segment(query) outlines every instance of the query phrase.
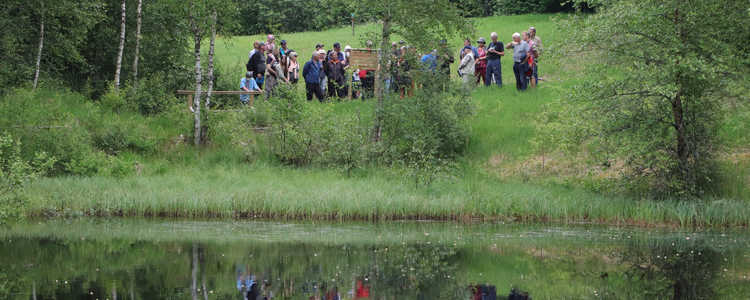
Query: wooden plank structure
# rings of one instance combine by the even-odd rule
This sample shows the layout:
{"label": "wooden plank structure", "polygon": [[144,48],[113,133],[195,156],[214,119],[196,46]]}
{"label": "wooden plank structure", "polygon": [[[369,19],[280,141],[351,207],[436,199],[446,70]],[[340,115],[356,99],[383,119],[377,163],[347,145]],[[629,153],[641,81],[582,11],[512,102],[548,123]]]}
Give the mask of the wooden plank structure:
{"label": "wooden plank structure", "polygon": [[[357,69],[364,70],[379,70],[378,57],[378,49],[351,49],[350,59],[349,64],[349,69],[353,71],[353,70]],[[346,80],[349,82],[349,88],[348,99],[351,100],[352,96],[352,85],[353,85],[351,77]],[[377,91],[379,83],[379,75],[376,71],[376,76],[374,81],[375,85],[374,90]]]}
{"label": "wooden plank structure", "polygon": [[[238,95],[247,94],[250,96],[248,105],[253,107],[254,103],[254,95],[260,95],[265,92],[259,91],[212,91],[212,95]],[[187,103],[189,108],[192,108],[193,104],[193,97],[196,91],[190,90],[178,90],[176,94],[186,94],[188,99]],[[203,90],[202,94],[205,95],[209,92]]]}

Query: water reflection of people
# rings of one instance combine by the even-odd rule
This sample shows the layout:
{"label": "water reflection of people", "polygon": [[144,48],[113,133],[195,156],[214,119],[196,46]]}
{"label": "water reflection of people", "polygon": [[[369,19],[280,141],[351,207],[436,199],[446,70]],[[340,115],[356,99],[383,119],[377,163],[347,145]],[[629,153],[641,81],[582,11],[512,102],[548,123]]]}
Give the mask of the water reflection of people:
{"label": "water reflection of people", "polygon": [[[469,285],[471,293],[471,300],[498,300],[496,286],[487,284],[483,285]],[[508,296],[507,300],[532,300],[528,292],[522,291],[512,288]]]}
{"label": "water reflection of people", "polygon": [[516,290],[515,288],[512,288],[509,294],[508,299],[509,300],[530,300],[532,299],[529,294],[528,292]]}
{"label": "water reflection of people", "polygon": [[248,272],[246,266],[238,266],[237,269],[237,288],[240,292],[244,292],[248,291],[250,286],[254,283],[255,277]]}

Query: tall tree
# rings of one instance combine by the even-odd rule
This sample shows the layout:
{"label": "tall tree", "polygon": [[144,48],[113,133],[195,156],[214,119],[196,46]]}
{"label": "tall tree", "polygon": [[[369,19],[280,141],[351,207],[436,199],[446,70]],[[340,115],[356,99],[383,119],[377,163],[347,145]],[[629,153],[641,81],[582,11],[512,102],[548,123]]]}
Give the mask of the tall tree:
{"label": "tall tree", "polygon": [[[237,11],[236,4],[230,0],[193,0],[186,8],[185,14],[187,15],[189,22],[189,30],[193,37],[193,55],[195,63],[194,67],[195,85],[195,93],[193,106],[194,118],[194,142],[197,146],[203,143],[207,129],[207,123],[202,123],[201,106],[202,88],[204,77],[208,77],[210,80],[208,84],[210,92],[212,90],[213,72],[213,53],[216,34],[221,31],[231,31],[236,25],[236,15]],[[208,70],[207,76],[203,76],[202,63],[202,53],[201,46],[204,38],[207,33],[211,35],[211,42],[209,51]],[[203,121],[207,121],[207,115],[203,114]],[[208,98],[205,105],[208,108]]]}
{"label": "tall tree", "polygon": [[141,32],[141,26],[142,0],[137,0],[136,20],[136,33],[135,50],[133,68],[133,84],[137,89],[138,73],[138,65],[140,48]]}
{"label": "tall tree", "polygon": [[44,6],[42,3],[42,11],[40,21],[39,45],[36,61],[36,66],[33,86],[35,90],[36,89],[38,85],[39,74],[40,70],[40,64],[43,47],[44,35]]}
{"label": "tall tree", "polygon": [[[201,45],[204,33],[201,22],[205,23],[205,20],[201,20],[197,15],[200,13],[196,10],[190,10],[189,15],[190,29],[193,35],[194,51],[193,53],[195,61],[194,71],[195,81],[195,87],[193,108],[194,118],[194,142],[196,146],[202,144],[201,121],[201,105],[200,107],[202,92],[202,78],[201,55]],[[197,8],[194,0],[190,3],[193,8]]]}
{"label": "tall tree", "polygon": [[122,58],[124,49],[125,41],[126,16],[126,0],[121,0],[121,20],[120,33],[119,46],[117,56],[117,61],[116,66],[115,77],[114,81],[115,89],[119,89],[120,83],[120,77],[122,62]]}
{"label": "tall tree", "polygon": [[746,16],[747,3],[729,0],[704,1],[696,0],[604,0],[597,13],[589,17],[573,18],[561,23],[564,32],[571,32],[567,45],[602,57],[595,61],[604,65],[589,81],[574,88],[562,102],[564,126],[554,123],[550,127],[551,136],[563,143],[585,143],[598,153],[604,153],[606,158],[620,159],[627,165],[623,170],[628,183],[647,189],[654,195],[672,194],[691,195],[700,194],[704,185],[712,180],[716,154],[721,145],[722,101],[742,91],[746,93],[749,65],[747,45],[737,42],[750,37],[750,19]]}

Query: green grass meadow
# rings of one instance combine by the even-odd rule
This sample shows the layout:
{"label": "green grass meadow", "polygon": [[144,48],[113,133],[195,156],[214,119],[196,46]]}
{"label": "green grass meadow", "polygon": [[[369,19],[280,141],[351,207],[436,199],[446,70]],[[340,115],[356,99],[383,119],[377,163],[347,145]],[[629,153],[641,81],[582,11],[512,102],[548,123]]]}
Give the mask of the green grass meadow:
{"label": "green grass meadow", "polygon": [[[61,177],[40,179],[27,188],[30,204],[27,213],[32,216],[75,216],[90,215],[113,216],[214,217],[353,220],[424,219],[495,219],[652,225],[701,226],[747,226],[750,222],[747,157],[738,158],[740,163],[726,164],[728,177],[708,200],[648,200],[597,194],[579,186],[549,184],[544,181],[505,180],[496,175],[498,171],[491,160],[507,164],[537,156],[530,140],[536,135],[533,123],[546,104],[558,99],[563,90],[581,80],[580,70],[565,62],[542,59],[539,67],[540,83],[537,89],[522,93],[516,92],[511,55],[508,51],[502,61],[504,88],[479,86],[472,95],[479,104],[477,115],[470,121],[473,132],[460,163],[461,174],[456,182],[439,182],[417,189],[385,168],[369,166],[347,175],[321,167],[297,168],[282,165],[265,152],[252,164],[244,162],[242,155],[215,145],[211,148],[199,149],[188,147],[154,158],[134,156],[142,165],[142,173],[123,178],[101,177]],[[547,52],[553,51],[564,33],[557,32],[551,14],[478,18],[474,41],[480,37],[489,40],[490,32],[497,32],[502,42],[508,43],[512,34],[535,26]],[[298,52],[301,65],[308,59],[317,43],[325,44],[327,50],[336,42],[356,48],[363,46],[359,36],[352,36],[351,27],[326,31],[277,35],[277,44],[284,38],[290,47]],[[248,53],[254,40],[265,40],[265,36],[222,38],[217,44],[217,63],[232,71],[237,80],[243,76]],[[375,101],[353,101],[330,104],[337,113],[348,114],[359,110],[371,116]],[[463,37],[449,37],[449,42],[456,52],[460,49]],[[354,28],[358,35],[377,28],[372,24]],[[155,121],[161,126],[171,133],[170,125]]]}

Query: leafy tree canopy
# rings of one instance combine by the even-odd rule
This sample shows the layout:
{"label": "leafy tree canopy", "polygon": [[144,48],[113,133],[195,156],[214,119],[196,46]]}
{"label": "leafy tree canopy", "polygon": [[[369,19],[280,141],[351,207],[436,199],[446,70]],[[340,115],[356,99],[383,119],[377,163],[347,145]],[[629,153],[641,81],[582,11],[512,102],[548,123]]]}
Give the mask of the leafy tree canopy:
{"label": "leafy tree canopy", "polygon": [[608,165],[611,159],[625,162],[625,178],[630,186],[642,188],[654,195],[676,194],[683,195],[699,195],[714,178],[715,157],[721,146],[721,126],[724,101],[747,92],[750,67],[748,44],[743,42],[750,36],[750,19],[747,14],[747,1],[651,0],[601,0],[597,9],[599,13],[589,16],[575,16],[559,23],[564,31],[571,33],[565,44],[568,52],[586,52],[601,65],[591,71],[590,80],[573,88],[562,101],[561,122],[550,123],[547,131],[553,141],[564,146],[579,146],[583,142]]}

